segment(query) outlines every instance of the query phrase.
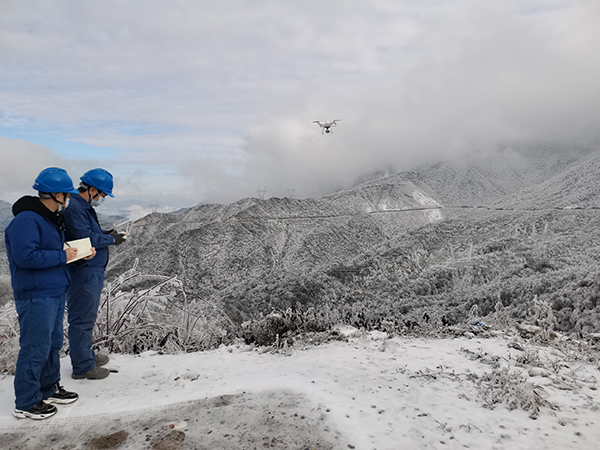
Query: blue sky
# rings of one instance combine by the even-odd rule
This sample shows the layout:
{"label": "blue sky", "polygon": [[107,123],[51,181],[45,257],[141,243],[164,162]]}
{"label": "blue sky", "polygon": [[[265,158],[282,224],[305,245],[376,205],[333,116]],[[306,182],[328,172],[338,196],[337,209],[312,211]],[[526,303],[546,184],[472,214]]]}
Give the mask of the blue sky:
{"label": "blue sky", "polygon": [[[0,149],[5,161],[0,174],[0,199],[10,201],[31,191],[32,178],[48,164],[62,166],[77,180],[86,169],[103,166],[115,175],[115,205],[145,207],[152,202],[168,207],[190,206],[204,201],[227,202],[253,195],[258,186],[267,186],[267,195],[284,196],[290,188],[300,196],[316,195],[348,185],[365,173],[387,167],[402,170],[442,158],[493,150],[503,145],[539,140],[598,142],[600,58],[595,43],[600,42],[600,2],[588,0],[508,0],[503,2],[475,0],[421,0],[241,1],[143,0],[88,2],[25,0],[6,0],[0,3]],[[343,119],[333,135],[323,136],[313,120]]]}

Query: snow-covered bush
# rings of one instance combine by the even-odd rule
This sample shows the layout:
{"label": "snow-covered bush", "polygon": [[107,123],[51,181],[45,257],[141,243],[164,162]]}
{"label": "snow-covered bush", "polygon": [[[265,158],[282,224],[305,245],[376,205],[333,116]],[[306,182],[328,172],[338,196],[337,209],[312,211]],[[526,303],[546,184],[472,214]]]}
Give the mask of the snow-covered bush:
{"label": "snow-covered bush", "polygon": [[547,342],[557,336],[554,330],[556,323],[556,319],[549,303],[545,301],[539,301],[537,296],[533,299],[534,303],[530,320],[534,325],[540,327],[540,332],[535,335],[536,339],[541,342]]}
{"label": "snow-covered bush", "polygon": [[542,408],[547,407],[558,410],[558,406],[546,400],[547,396],[545,389],[541,386],[536,385],[528,382],[522,374],[512,372],[506,368],[498,368],[482,375],[479,381],[479,388],[480,394],[484,402],[484,406],[488,408],[493,408],[495,404],[503,403],[507,405],[509,409],[522,409],[530,413],[529,417],[534,419],[537,418]]}
{"label": "snow-covered bush", "polygon": [[325,314],[319,314],[315,309],[311,308],[304,310],[297,308],[289,308],[283,311],[276,311],[269,314],[261,319],[244,322],[242,325],[242,333],[244,340],[247,344],[255,344],[261,346],[266,346],[274,344],[278,342],[286,341],[291,343],[293,337],[303,333],[322,332],[328,330],[333,324]]}
{"label": "snow-covered bush", "polygon": [[3,305],[0,309],[0,373],[5,374],[14,374],[19,350],[19,333],[18,316],[13,302]]}
{"label": "snow-covered bush", "polygon": [[137,262],[134,267],[106,285],[102,295],[94,336],[95,345],[99,348],[106,348],[111,352],[138,353],[148,350],[157,350],[166,352],[191,351],[212,348],[221,344],[230,336],[233,325],[228,317],[215,305],[199,300],[190,301],[184,289],[182,281],[176,276],[147,275],[137,271]]}
{"label": "snow-covered bush", "polygon": [[13,294],[11,284],[10,276],[0,276],[0,305],[4,305],[13,300]]}

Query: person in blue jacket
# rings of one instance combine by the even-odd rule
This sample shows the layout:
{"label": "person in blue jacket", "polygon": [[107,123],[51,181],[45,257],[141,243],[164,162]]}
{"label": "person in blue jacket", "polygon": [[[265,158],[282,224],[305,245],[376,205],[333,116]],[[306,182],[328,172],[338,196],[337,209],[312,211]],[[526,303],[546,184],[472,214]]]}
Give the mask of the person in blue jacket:
{"label": "person in blue jacket", "polygon": [[76,258],[78,249],[63,250],[65,240],[63,215],[60,211],[65,207],[71,194],[77,193],[67,172],[59,168],[47,168],[38,175],[32,187],[39,192],[39,197],[25,196],[16,201],[12,209],[15,217],[5,230],[5,240],[16,309],[18,314],[20,331],[20,347],[14,380],[15,402],[14,416],[19,418],[45,419],[57,413],[57,409],[52,403],[67,404],[75,401],[79,398],[76,393],[66,391],[60,384],[60,358],[59,353],[63,343],[63,322],[65,303],[65,295],[70,279],[67,263]]}
{"label": "person in blue jacket", "polygon": [[94,259],[76,262],[70,266],[71,283],[67,291],[67,297],[69,352],[72,364],[72,378],[97,380],[105,378],[109,375],[110,371],[102,366],[109,362],[109,356],[94,353],[92,335],[97,317],[109,253],[107,248],[111,245],[119,245],[124,241],[125,235],[114,230],[105,231],[100,226],[94,207],[101,205],[107,196],[113,197],[113,177],[108,171],[98,168],[87,172],[82,176],[78,194],[73,196],[69,205],[64,211],[68,241],[89,237],[97,252]]}

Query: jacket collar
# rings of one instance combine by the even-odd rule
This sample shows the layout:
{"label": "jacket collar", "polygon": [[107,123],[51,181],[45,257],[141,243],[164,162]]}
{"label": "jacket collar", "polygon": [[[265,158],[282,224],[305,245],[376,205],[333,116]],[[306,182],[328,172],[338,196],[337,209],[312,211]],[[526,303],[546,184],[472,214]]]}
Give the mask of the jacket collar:
{"label": "jacket collar", "polygon": [[81,206],[88,210],[88,211],[95,221],[100,227],[99,223],[99,220],[95,210],[85,199],[78,194],[74,194],[76,195],[71,196],[71,202],[75,201],[76,202],[80,203]]}
{"label": "jacket collar", "polygon": [[15,202],[12,208],[13,215],[15,216],[24,211],[31,211],[36,213],[56,227],[59,231],[64,230],[64,217],[62,213],[49,210],[41,201],[39,197],[35,196],[24,196]]}
{"label": "jacket collar", "polygon": [[88,209],[92,209],[92,207],[82,196],[78,194],[75,194],[71,196],[71,202],[73,202],[73,201],[81,203],[81,205],[86,207]]}

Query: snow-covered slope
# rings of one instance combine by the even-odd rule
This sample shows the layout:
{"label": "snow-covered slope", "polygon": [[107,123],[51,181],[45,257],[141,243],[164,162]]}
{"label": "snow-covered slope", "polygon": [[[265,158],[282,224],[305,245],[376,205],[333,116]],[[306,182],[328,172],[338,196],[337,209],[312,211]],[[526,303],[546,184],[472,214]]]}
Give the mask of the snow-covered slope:
{"label": "snow-covered slope", "polygon": [[0,380],[0,447],[6,450],[55,449],[210,449],[345,450],[349,449],[408,450],[428,449],[567,450],[595,450],[600,439],[597,410],[600,402],[595,366],[552,348],[531,344],[510,333],[500,338],[459,338],[443,340],[392,338],[381,332],[354,333],[348,341],[296,348],[278,353],[264,352],[239,344],[208,352],[165,355],[149,352],[139,355],[112,355],[108,367],[116,372],[101,381],[72,381],[68,356],[62,360],[62,384],[79,393],[80,399],[72,405],[58,405],[58,414],[41,422],[14,419],[11,414],[14,402],[11,375]]}
{"label": "snow-covered slope", "polygon": [[[584,201],[592,203],[600,194],[594,179],[600,165],[600,157],[589,148],[580,149],[538,146],[519,151],[509,150],[459,163],[440,163],[416,172],[403,172],[369,180],[327,196],[306,199],[274,198],[264,200],[249,198],[227,205],[199,205],[177,215],[154,214],[137,221],[126,244],[112,251],[109,279],[132,267],[137,258],[141,272],[179,276],[194,295],[220,305],[237,320],[279,308],[334,302],[337,308],[358,301],[377,314],[369,320],[363,317],[361,323],[375,325],[383,316],[412,314],[416,317],[432,307],[452,323],[475,303],[489,313],[499,299],[522,316],[534,297],[531,289],[544,300],[556,302],[561,330],[600,332],[600,322],[573,315],[581,308],[595,312],[595,305],[584,302],[591,287],[583,285],[584,294],[559,303],[557,297],[580,281],[568,279],[570,275],[586,279],[597,264],[593,258],[600,236],[593,210],[584,215],[555,209]],[[455,257],[460,253],[471,255],[457,265]],[[527,210],[545,208],[536,216]],[[345,312],[355,321],[355,312]],[[488,212],[475,206],[491,208]]]}
{"label": "snow-covered slope", "polygon": [[304,199],[272,198],[267,200],[245,199],[229,205],[200,205],[178,215],[151,215],[135,223],[130,241],[116,252],[112,260],[111,273],[119,273],[131,267],[135,258],[139,258],[140,269],[154,273],[167,273],[178,274],[191,283],[212,290],[217,289],[249,279],[303,272],[318,267],[326,267],[336,263],[344,263],[378,245],[389,237],[443,219],[439,205],[427,192],[405,178],[398,177],[366,183],[325,197]]}
{"label": "snow-covered slope", "polygon": [[457,161],[440,162],[423,168],[410,174],[412,178],[429,187],[433,196],[445,206],[488,206],[501,202],[507,205],[518,206],[519,202],[518,193],[525,190],[545,189],[547,180],[560,174],[567,173],[574,167],[591,158],[597,152],[593,146],[579,147],[570,146],[566,147],[541,145],[512,149],[508,148],[500,151],[467,157]]}
{"label": "snow-covered slope", "polygon": [[526,188],[503,199],[497,204],[509,207],[518,207],[527,209],[548,208],[583,207],[600,207],[600,150],[570,165],[566,170],[554,174],[545,181]]}

